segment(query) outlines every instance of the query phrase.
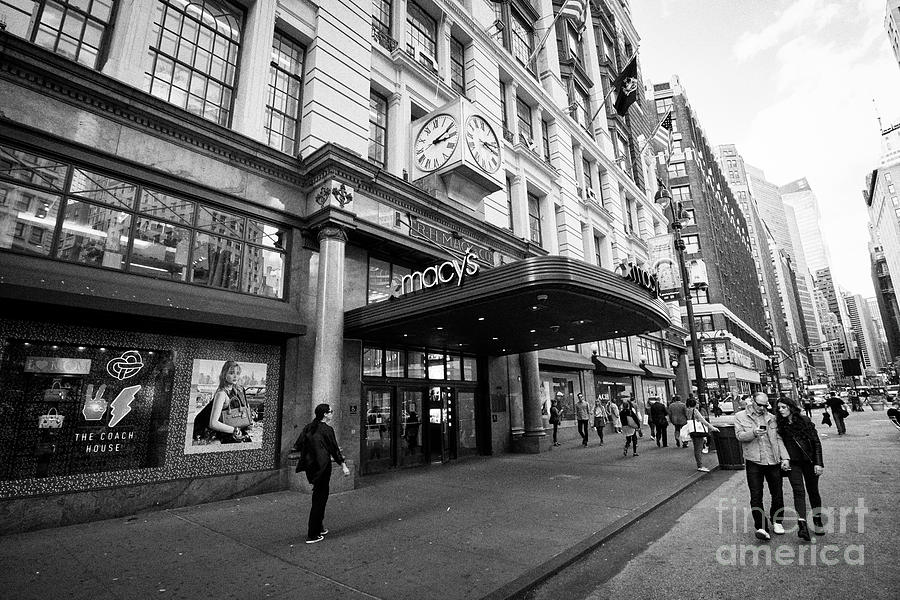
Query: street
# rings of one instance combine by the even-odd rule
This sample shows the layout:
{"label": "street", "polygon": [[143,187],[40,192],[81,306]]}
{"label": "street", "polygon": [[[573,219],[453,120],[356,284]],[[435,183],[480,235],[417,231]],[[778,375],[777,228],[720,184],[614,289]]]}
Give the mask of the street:
{"label": "street", "polygon": [[[785,523],[787,533],[766,543],[753,538],[752,520],[745,528],[742,518],[749,499],[744,471],[735,471],[707,494],[698,498],[696,492],[710,487],[711,478],[695,486],[526,595],[531,600],[555,598],[641,598],[739,598],[751,593],[756,598],[896,598],[900,577],[896,567],[900,554],[896,542],[900,509],[896,500],[900,487],[896,476],[900,455],[900,434],[887,420],[884,412],[853,413],[847,420],[848,435],[838,437],[834,428],[818,426],[822,439],[826,468],[820,487],[824,507],[834,508],[835,530],[804,544],[797,538],[792,519]],[[785,478],[785,506],[792,506],[789,484]],[[815,411],[816,422],[821,421],[821,411]]]}

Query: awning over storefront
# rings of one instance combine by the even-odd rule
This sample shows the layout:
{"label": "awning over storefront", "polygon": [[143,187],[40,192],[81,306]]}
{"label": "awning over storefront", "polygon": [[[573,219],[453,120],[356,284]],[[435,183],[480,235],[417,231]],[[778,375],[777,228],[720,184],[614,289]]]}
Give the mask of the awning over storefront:
{"label": "awning over storefront", "polygon": [[595,371],[599,373],[621,374],[640,375],[644,375],[647,373],[640,367],[630,362],[604,357],[599,357],[595,355],[590,358],[595,367]]}
{"label": "awning over storefront", "polygon": [[660,330],[670,325],[668,312],[664,303],[647,289],[610,271],[580,261],[558,256],[533,257],[467,276],[460,286],[454,281],[348,311],[345,315],[345,337],[376,343],[442,348],[489,355],[502,355],[569,345]]}
{"label": "awning over storefront", "polygon": [[648,377],[663,379],[675,379],[674,373],[671,369],[667,369],[662,367],[650,365],[644,365],[642,368],[644,369],[645,373]]}

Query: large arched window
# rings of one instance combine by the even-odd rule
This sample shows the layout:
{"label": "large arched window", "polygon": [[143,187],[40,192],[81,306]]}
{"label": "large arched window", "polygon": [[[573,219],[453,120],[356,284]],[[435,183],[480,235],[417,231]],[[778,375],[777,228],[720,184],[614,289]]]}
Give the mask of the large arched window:
{"label": "large arched window", "polygon": [[156,6],[154,22],[154,34],[149,51],[152,58],[150,70],[146,75],[146,88],[151,94],[197,115],[226,126],[230,123],[239,53],[242,35],[243,11],[224,0],[159,0]]}

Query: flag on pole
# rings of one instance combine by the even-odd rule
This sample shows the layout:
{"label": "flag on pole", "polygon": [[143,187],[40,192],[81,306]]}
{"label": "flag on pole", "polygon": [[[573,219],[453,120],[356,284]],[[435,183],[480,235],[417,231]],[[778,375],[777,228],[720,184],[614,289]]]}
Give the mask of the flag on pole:
{"label": "flag on pole", "polygon": [[670,110],[659,124],[653,138],[654,141],[664,146],[667,159],[671,156],[672,148],[672,132],[673,128],[671,111]]}
{"label": "flag on pole", "polygon": [[576,31],[581,31],[584,27],[586,19],[586,12],[588,0],[566,0],[559,12],[559,17],[570,20],[576,27]]}
{"label": "flag on pole", "polygon": [[637,94],[639,86],[637,74],[636,54],[620,73],[613,83],[613,87],[617,94],[616,100],[614,106],[615,110],[621,116],[625,116],[629,108],[637,99]]}

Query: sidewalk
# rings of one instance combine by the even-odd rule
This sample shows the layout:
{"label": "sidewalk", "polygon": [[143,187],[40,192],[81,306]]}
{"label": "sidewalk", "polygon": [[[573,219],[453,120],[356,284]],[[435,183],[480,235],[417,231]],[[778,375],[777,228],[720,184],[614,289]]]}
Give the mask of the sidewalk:
{"label": "sidewalk", "polygon": [[[749,496],[744,472],[735,472],[716,489],[679,518],[675,526],[637,555],[614,577],[605,582],[597,581],[592,591],[569,598],[640,600],[683,598],[790,598],[796,600],[855,598],[894,600],[900,589],[897,536],[900,531],[900,481],[897,476],[900,459],[900,433],[889,422],[884,411],[855,412],[846,420],[847,436],[837,436],[835,428],[817,426],[823,443],[825,469],[820,485],[824,508],[834,508],[835,529],[806,543],[797,538],[794,518],[786,519],[787,534],[762,543],[754,539],[751,521],[748,531],[743,524],[743,508],[748,506]],[[563,579],[577,578],[591,572],[591,560],[602,561],[604,557],[593,555],[551,584],[543,586],[529,598],[540,600],[559,598]],[[791,488],[785,479],[784,499],[786,507],[793,507]],[[814,411],[818,423],[821,419],[821,410]]]}
{"label": "sidewalk", "polygon": [[[506,455],[362,478],[359,489],[330,496],[325,522],[331,532],[325,541],[310,546],[304,543],[310,497],[301,493],[285,492],[16,535],[0,537],[0,584],[5,599],[89,599],[180,598],[199,599],[317,598],[501,598],[525,588],[568,563],[703,476],[728,479],[729,473],[702,474],[695,470],[691,449],[658,449],[644,431],[637,457],[622,457],[623,437],[608,434],[605,447],[599,447],[594,431],[588,449],[572,438],[544,455]],[[716,466],[715,453],[704,455],[707,466]]]}

